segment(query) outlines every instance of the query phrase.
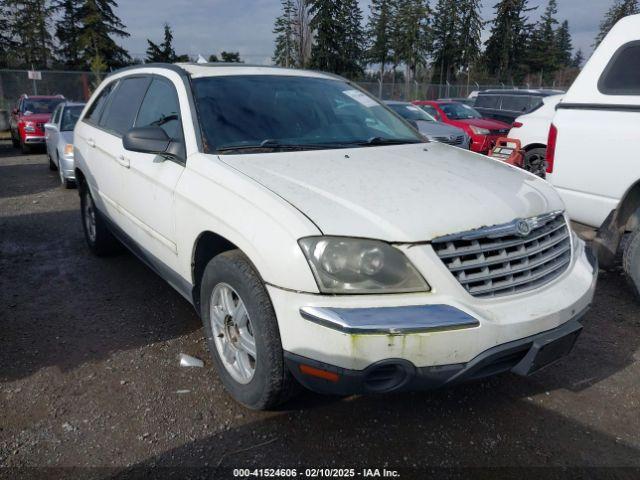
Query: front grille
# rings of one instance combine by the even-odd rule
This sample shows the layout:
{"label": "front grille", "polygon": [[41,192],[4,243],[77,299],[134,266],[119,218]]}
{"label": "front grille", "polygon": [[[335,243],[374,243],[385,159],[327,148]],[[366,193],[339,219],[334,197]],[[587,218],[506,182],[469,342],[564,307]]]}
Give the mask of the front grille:
{"label": "front grille", "polygon": [[437,142],[444,143],[451,145],[460,145],[463,143],[464,139],[464,135],[459,135],[461,136],[440,136],[432,137],[432,140]]}
{"label": "front grille", "polygon": [[507,224],[493,226],[438,238],[432,241],[433,248],[447,267],[466,290],[475,297],[494,297],[522,292],[543,286],[559,276],[568,268],[571,258],[571,247],[570,232],[562,212],[554,212],[525,220],[519,219]]}

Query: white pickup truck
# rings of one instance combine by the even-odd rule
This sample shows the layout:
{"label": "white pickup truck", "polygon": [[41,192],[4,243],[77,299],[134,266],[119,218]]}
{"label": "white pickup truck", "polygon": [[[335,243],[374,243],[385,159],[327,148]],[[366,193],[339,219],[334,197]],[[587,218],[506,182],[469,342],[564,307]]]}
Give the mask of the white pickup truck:
{"label": "white pickup truck", "polygon": [[640,154],[638,150],[640,143],[640,15],[632,15],[619,21],[596,50],[557,108],[549,134],[547,157],[547,178],[558,190],[566,205],[569,214],[574,221],[599,229],[595,241],[601,265],[610,265],[619,250],[623,234],[629,233],[629,241],[623,244],[623,265],[636,294],[640,297]]}

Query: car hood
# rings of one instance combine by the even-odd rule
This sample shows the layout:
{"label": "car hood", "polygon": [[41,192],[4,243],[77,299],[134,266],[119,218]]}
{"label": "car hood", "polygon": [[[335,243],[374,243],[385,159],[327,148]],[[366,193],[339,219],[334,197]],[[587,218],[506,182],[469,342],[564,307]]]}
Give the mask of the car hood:
{"label": "car hood", "polygon": [[457,136],[466,133],[461,129],[454,126],[445,124],[438,122],[433,122],[418,120],[420,121],[416,121],[419,130],[423,135],[432,136],[455,135]]}
{"label": "car hood", "polygon": [[373,238],[394,242],[415,242],[428,240],[443,235],[533,216],[564,208],[560,198],[548,183],[532,175],[484,156],[438,143],[348,149],[219,156],[220,160],[250,177],[283,198],[302,212],[326,235],[336,235]]}
{"label": "car hood", "polygon": [[492,130],[509,129],[510,125],[506,123],[495,120],[486,119],[468,119],[454,120],[454,121],[462,124],[471,125],[478,127]]}

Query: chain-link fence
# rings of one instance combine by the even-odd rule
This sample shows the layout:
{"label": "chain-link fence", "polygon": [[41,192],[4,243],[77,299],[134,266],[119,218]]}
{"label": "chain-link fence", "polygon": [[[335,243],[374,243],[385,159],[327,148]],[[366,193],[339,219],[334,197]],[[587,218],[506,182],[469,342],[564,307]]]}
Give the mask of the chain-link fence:
{"label": "chain-link fence", "polygon": [[[12,108],[19,96],[23,94],[36,95],[48,95],[61,94],[70,100],[79,101],[87,101],[96,81],[95,75],[90,72],[64,71],[41,71],[41,80],[29,80],[27,70],[0,70],[0,111]],[[361,87],[372,94],[386,100],[430,100],[440,98],[451,98],[466,97],[473,91],[495,88],[514,88],[514,85],[482,85],[472,82],[459,85],[445,84],[441,85],[413,82],[382,83],[374,82],[357,82]],[[528,88],[524,84],[515,88]]]}

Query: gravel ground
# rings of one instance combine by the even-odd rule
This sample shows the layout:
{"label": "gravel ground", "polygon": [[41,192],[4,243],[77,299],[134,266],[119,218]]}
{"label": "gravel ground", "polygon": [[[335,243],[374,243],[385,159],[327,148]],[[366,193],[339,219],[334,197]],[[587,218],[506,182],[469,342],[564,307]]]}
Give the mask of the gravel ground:
{"label": "gravel ground", "polygon": [[[59,187],[56,172],[49,172],[45,155],[20,155],[5,141],[0,142],[0,467],[0,477],[61,477],[126,478],[154,476],[229,478],[233,467],[280,467],[323,466],[400,469],[403,478],[422,477],[427,467],[443,475],[487,474],[486,470],[447,470],[452,467],[545,467],[545,477],[567,475],[636,478],[640,475],[640,307],[635,305],[620,270],[601,272],[595,304],[584,320],[585,330],[572,354],[555,366],[526,379],[508,374],[482,382],[435,392],[340,398],[319,396],[305,392],[276,412],[251,412],[234,403],[223,390],[209,360],[199,319],[190,305],[128,252],[103,260],[90,255],[82,238],[77,190],[65,190]],[[205,359],[205,368],[178,368],[177,356],[181,351]],[[501,469],[481,478],[495,478],[499,472],[522,476],[518,470]]]}

